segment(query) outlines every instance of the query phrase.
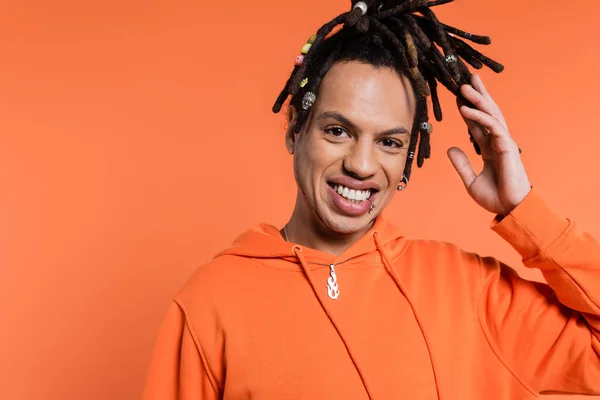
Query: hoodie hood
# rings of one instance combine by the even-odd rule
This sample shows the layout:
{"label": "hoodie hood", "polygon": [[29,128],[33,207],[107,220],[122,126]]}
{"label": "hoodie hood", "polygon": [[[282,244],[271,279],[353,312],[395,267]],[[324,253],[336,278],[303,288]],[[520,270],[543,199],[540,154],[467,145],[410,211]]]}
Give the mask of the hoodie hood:
{"label": "hoodie hood", "polygon": [[396,259],[406,246],[406,239],[399,228],[388,222],[384,215],[379,215],[370,231],[344,252],[338,256],[287,242],[283,239],[278,228],[268,224],[261,224],[239,236],[233,243],[231,247],[219,253],[215,256],[232,255],[257,259],[261,259],[261,263],[280,268],[298,268],[298,251],[300,251],[307,263],[318,265],[341,264],[345,266],[381,264],[381,252],[385,251],[388,259]]}

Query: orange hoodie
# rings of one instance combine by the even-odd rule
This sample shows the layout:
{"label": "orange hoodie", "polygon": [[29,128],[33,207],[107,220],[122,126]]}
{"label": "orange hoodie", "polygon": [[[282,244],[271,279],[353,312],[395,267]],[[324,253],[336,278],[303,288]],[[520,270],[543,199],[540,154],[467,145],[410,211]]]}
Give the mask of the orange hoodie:
{"label": "orange hoodie", "polygon": [[[174,300],[159,335],[144,394],[144,400],[257,399],[530,399],[542,392],[600,394],[600,246],[573,223],[554,214],[534,191],[508,216],[491,227],[520,253],[527,267],[541,269],[550,287],[523,280],[511,269],[492,258],[483,258],[446,243],[408,240],[381,216],[369,233],[338,257],[285,242],[275,227],[263,224],[239,237],[230,248],[199,269]],[[332,264],[336,275],[340,296],[334,300],[328,296],[328,281],[331,277]]]}

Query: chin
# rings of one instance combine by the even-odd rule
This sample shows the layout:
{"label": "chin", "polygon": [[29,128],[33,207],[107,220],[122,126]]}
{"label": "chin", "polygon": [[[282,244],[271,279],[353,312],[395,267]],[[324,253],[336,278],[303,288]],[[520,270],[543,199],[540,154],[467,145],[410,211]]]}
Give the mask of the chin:
{"label": "chin", "polygon": [[368,231],[371,227],[372,223],[377,216],[377,214],[370,214],[357,217],[353,216],[346,216],[331,212],[331,210],[327,210],[326,217],[321,219],[322,221],[329,230],[337,233],[347,235]]}

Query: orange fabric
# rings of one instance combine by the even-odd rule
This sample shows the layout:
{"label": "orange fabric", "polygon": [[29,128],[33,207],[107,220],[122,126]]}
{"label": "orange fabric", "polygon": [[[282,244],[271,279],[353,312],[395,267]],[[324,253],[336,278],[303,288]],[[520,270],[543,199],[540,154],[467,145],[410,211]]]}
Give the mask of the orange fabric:
{"label": "orange fabric", "polygon": [[[571,221],[558,217],[534,191],[502,222],[494,221],[491,227],[520,253],[527,267],[541,269],[551,287],[523,280],[511,269],[496,260],[465,252],[450,243],[410,240],[381,216],[370,233],[338,257],[286,243],[274,226],[261,225],[238,238],[233,246],[199,269],[176,297],[162,328],[150,368],[144,400],[255,398],[259,399],[518,399],[535,397],[542,392],[600,394],[600,246]],[[335,267],[341,296],[335,301],[327,296],[327,281],[332,263]]]}

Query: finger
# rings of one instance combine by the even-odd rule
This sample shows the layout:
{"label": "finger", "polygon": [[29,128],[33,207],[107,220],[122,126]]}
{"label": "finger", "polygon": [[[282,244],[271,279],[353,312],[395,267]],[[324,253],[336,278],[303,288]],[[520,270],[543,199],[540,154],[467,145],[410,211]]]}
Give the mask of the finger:
{"label": "finger", "polygon": [[457,97],[457,104],[459,108],[459,112],[463,120],[467,126],[470,140],[473,145],[475,150],[478,155],[483,156],[488,153],[489,141],[486,137],[488,134],[487,130],[483,127],[475,122],[464,117],[460,111],[460,107],[463,105],[463,101]]}
{"label": "finger", "polygon": [[487,104],[487,110],[484,110],[499,119],[507,130],[508,127],[501,109],[497,104],[486,88],[480,75],[474,74],[471,79],[471,86],[474,88],[476,92],[480,93],[483,98]]}
{"label": "finger", "polygon": [[486,88],[480,75],[476,74],[472,79],[472,83],[475,89],[481,93],[492,105],[496,112],[491,114],[496,116],[502,123],[508,131],[508,127],[504,116],[501,109]]}
{"label": "finger", "polygon": [[473,121],[485,127],[490,134],[494,139],[494,147],[497,152],[508,152],[516,149],[516,144],[503,124],[496,118],[479,110],[463,106],[461,109],[461,113],[464,117]]}
{"label": "finger", "polygon": [[453,166],[461,178],[466,188],[470,187],[477,177],[477,176],[473,169],[471,164],[466,155],[461,149],[456,147],[451,147],[447,153],[449,158]]}
{"label": "finger", "polygon": [[497,110],[497,106],[490,101],[481,93],[473,86],[465,84],[461,86],[460,90],[461,94],[477,108],[481,110],[490,114],[494,114]]}
{"label": "finger", "polygon": [[463,107],[472,108],[467,105],[461,99],[457,97],[456,100],[457,105],[462,118],[467,126],[472,136],[474,134],[481,138],[487,135],[487,131],[482,126],[478,124],[474,121],[469,119],[464,116],[461,110]]}
{"label": "finger", "polygon": [[465,110],[473,110],[472,108],[465,106],[461,106],[459,110],[462,118],[467,126],[472,137],[478,144],[482,145],[485,140],[488,133],[487,129],[476,121],[468,117],[469,116],[462,111]]}
{"label": "finger", "polygon": [[471,80],[471,84],[475,89],[485,97],[494,102],[492,97],[487,90],[481,78],[478,74],[473,74]]}
{"label": "finger", "polygon": [[480,110],[464,106],[460,110],[462,116],[465,118],[483,126],[494,136],[500,138],[507,137],[505,138],[510,138],[508,131],[498,119],[493,116],[486,113]]}
{"label": "finger", "polygon": [[480,92],[478,88],[474,86],[468,85],[463,85],[460,89],[462,95],[468,100],[478,109],[496,117],[505,127],[508,130],[503,114],[495,102],[488,96]]}

